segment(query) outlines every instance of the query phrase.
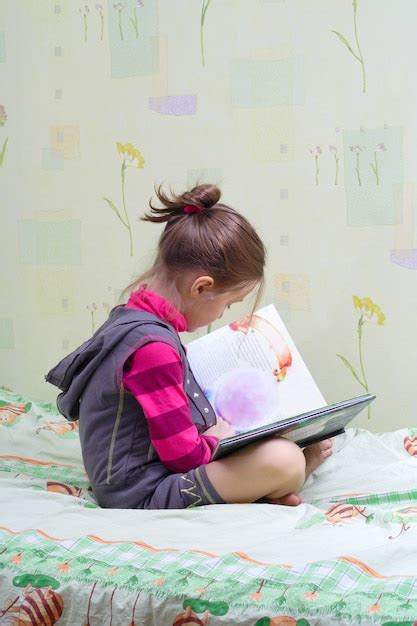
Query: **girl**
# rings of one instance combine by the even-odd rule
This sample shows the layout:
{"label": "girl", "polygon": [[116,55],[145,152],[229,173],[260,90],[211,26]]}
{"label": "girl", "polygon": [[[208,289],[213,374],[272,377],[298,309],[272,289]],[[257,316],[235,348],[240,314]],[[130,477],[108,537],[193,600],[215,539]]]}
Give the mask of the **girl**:
{"label": "girl", "polygon": [[212,454],[218,440],[234,434],[232,428],[216,415],[194,378],[178,333],[204,327],[221,317],[225,309],[257,289],[256,308],[264,281],[265,247],[250,223],[234,209],[220,202],[220,190],[214,185],[200,185],[179,196],[168,196],[159,188],[157,194],[163,208],[150,205],[152,212],[141,219],[151,222],[166,222],[153,266],[127,289],[135,287],[126,305],[115,307],[104,325],[87,341],[50,371],[45,379],[63,390],[57,400],[58,408],[69,421],[78,420],[84,464],[98,502],[102,507],[151,509],[181,508],[214,503],[249,503],[260,499],[295,506],[301,501],[297,494],[307,477],[331,452],[331,442],[325,441],[302,450],[293,443],[277,437],[250,445],[225,458],[211,462]]}

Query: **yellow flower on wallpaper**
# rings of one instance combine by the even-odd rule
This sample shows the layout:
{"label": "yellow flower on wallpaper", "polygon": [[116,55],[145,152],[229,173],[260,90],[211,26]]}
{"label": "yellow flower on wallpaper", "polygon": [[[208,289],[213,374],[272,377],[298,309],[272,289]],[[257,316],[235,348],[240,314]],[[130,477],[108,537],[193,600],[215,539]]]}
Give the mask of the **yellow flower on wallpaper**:
{"label": "yellow flower on wallpaper", "polygon": [[363,317],[364,321],[375,321],[377,325],[382,325],[386,318],[381,309],[378,305],[374,304],[372,300],[367,297],[362,299],[355,295],[354,294],[353,301],[354,307],[360,312]]}
{"label": "yellow flower on wallpaper", "polygon": [[137,148],[136,148],[130,143],[126,144],[122,144],[117,141],[117,148],[119,153],[126,162],[126,166],[136,167],[140,169],[144,167],[144,158]]}
{"label": "yellow flower on wallpaper", "polygon": [[143,156],[137,148],[130,143],[123,144],[119,142],[116,143],[117,150],[122,159],[121,172],[121,186],[122,196],[123,214],[111,200],[105,197],[103,199],[107,202],[110,207],[116,214],[119,220],[128,231],[129,235],[130,249],[130,256],[133,256],[133,242],[131,225],[127,211],[126,204],[125,191],[126,171],[128,167],[139,169],[143,169],[145,161]]}
{"label": "yellow flower on wallpaper", "polygon": [[[359,314],[357,330],[358,336],[358,342],[359,362],[361,374],[359,375],[348,359],[338,353],[337,355],[367,393],[369,392],[369,387],[364,367],[363,360],[362,340],[363,332],[363,327],[366,322],[372,322],[380,326],[384,324],[386,318],[380,307],[373,302],[369,297],[360,298],[354,294],[352,297],[354,307]],[[369,405],[368,408],[368,419],[371,415],[371,410]]]}

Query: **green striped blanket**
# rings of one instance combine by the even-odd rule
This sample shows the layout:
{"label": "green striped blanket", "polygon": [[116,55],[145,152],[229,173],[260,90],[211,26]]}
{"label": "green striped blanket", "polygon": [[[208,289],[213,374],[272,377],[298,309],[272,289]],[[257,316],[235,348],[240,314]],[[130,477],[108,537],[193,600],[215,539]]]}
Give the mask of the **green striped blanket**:
{"label": "green striped blanket", "polygon": [[51,404],[34,403],[5,390],[0,390],[0,624],[148,626],[224,625],[257,626],[299,625],[417,624],[417,428],[378,435],[354,428],[335,440],[335,454],[308,480],[302,493],[303,504],[294,508],[264,504],[211,506],[179,511],[128,511],[99,509],[93,499],[82,464],[78,436],[73,424],[67,423]]}

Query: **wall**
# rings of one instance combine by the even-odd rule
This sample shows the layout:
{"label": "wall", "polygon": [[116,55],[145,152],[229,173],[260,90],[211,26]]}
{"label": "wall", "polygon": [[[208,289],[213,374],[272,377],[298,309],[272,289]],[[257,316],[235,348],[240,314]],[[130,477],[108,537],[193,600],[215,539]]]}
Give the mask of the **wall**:
{"label": "wall", "polygon": [[[1,383],[36,399],[53,399],[55,390],[42,382],[45,371],[100,324],[130,278],[149,265],[160,231],[158,226],[140,223],[137,217],[145,210],[155,182],[165,181],[179,190],[199,179],[220,183],[224,200],[248,216],[266,241],[269,253],[265,302],[275,302],[328,402],[359,394],[364,390],[338,354],[348,360],[358,378],[379,396],[369,421],[365,413],[358,423],[377,431],[416,423],[414,382],[417,362],[415,204],[417,83],[415,76],[417,5],[411,0],[394,3],[383,0],[152,0],[81,4],[73,0],[1,0],[0,11],[0,190],[3,262],[2,306],[0,316]],[[362,303],[374,316],[362,326],[362,373],[358,351],[358,322],[361,312],[353,306],[353,295],[373,301]],[[124,186],[127,218],[123,211],[121,168],[126,148],[117,144],[131,144],[136,166],[126,168]],[[240,315],[245,309],[236,307],[226,319]]]}

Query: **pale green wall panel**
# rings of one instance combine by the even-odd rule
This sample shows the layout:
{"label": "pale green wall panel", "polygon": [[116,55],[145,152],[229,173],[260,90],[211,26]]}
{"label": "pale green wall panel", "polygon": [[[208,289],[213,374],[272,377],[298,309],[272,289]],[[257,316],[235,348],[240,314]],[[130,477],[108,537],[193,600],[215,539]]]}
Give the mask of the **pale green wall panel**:
{"label": "pale green wall panel", "polygon": [[20,262],[37,265],[46,264],[81,265],[81,223],[79,220],[59,221],[54,222],[48,221],[24,220],[19,222],[19,240]]}
{"label": "pale green wall panel", "polygon": [[43,148],[42,153],[42,165],[45,170],[54,171],[64,170],[64,159],[62,155],[50,148]]}
{"label": "pale green wall panel", "polygon": [[[355,57],[334,30],[342,34],[357,53],[351,0],[211,0],[201,26],[202,0],[83,0],[0,0],[0,226],[2,234],[2,273],[0,341],[0,383],[37,399],[54,399],[54,389],[44,383],[43,374],[61,357],[86,339],[118,301],[123,288],[151,263],[162,227],[140,221],[156,184],[165,182],[179,192],[198,181],[220,183],[224,201],[244,213],[261,233],[268,251],[264,303],[274,301],[329,403],[364,391],[337,354],[358,367],[358,312],[351,297],[368,298],[385,314],[384,323],[366,322],[363,339],[363,361],[370,389],[378,395],[370,420],[363,414],[356,423],[376,431],[417,424],[414,378],[417,370],[417,271],[417,83],[415,79],[417,4],[414,0],[357,0],[357,25],[362,61]],[[143,168],[128,167],[123,187],[117,142],[133,145],[144,157]],[[249,312],[251,303],[243,303],[226,312],[222,323]],[[131,231],[125,227],[106,198],[123,213],[123,191]],[[359,184],[355,148],[359,145]]]}
{"label": "pale green wall panel", "polygon": [[254,60],[248,59],[232,61],[231,66],[231,99],[233,106],[244,108],[265,108],[283,105],[300,105],[304,103],[303,66],[303,62],[301,58],[288,57],[288,58],[265,60]]}
{"label": "pale green wall panel", "polygon": [[106,17],[108,21],[109,35],[111,50],[111,75],[115,78],[122,78],[132,76],[144,76],[153,74],[158,71],[158,51],[156,38],[158,34],[158,2],[143,2],[143,6],[136,7],[136,0],[126,0],[122,3],[108,0]]}
{"label": "pale green wall panel", "polygon": [[402,128],[372,128],[361,131],[344,131],[344,169],[347,200],[347,221],[349,226],[383,225],[392,225],[398,222],[394,201],[395,186],[403,182]]}

